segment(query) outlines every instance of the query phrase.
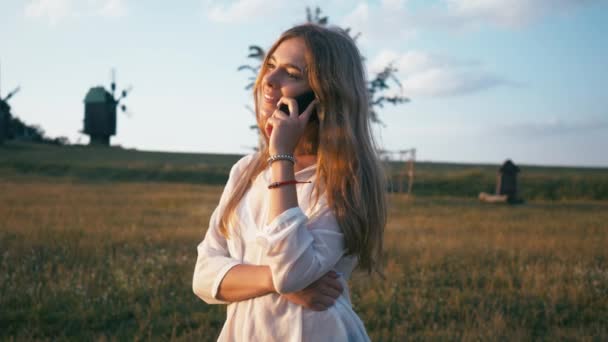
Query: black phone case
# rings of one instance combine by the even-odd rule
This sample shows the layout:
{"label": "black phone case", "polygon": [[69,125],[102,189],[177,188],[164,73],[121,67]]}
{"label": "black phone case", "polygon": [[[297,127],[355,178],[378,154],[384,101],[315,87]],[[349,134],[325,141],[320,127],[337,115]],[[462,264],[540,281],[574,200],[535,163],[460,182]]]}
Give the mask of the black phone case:
{"label": "black phone case", "polygon": [[[306,109],[311,102],[315,99],[315,94],[311,91],[312,92],[307,92],[303,94],[299,95],[294,98],[296,101],[298,105],[299,114],[301,115]],[[289,110],[287,105],[282,103],[279,108],[282,111],[287,114],[289,114]],[[313,112],[313,116],[310,117],[312,121],[313,117],[316,117],[316,113]]]}

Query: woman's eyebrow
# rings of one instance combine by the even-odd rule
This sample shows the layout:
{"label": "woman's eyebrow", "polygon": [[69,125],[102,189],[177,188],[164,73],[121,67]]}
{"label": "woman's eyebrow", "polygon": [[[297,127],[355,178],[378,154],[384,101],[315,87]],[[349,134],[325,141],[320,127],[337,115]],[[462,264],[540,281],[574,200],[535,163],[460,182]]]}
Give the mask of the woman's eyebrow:
{"label": "woman's eyebrow", "polygon": [[[294,64],[289,63],[285,63],[280,65],[283,66],[295,69],[303,73],[303,69],[300,67]],[[273,54],[269,59],[269,61],[272,61],[276,63],[276,59]]]}

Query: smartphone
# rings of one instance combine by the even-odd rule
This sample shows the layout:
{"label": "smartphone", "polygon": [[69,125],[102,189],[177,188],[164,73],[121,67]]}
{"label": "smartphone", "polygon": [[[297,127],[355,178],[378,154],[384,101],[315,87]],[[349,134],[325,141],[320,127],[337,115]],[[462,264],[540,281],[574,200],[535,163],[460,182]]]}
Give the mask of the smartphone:
{"label": "smartphone", "polygon": [[[299,95],[294,98],[297,103],[300,116],[315,98],[314,92],[310,91]],[[281,102],[279,109],[285,113],[289,115],[289,109],[287,105]],[[315,109],[313,109],[313,112],[310,118],[310,121],[314,120],[318,120]]]}

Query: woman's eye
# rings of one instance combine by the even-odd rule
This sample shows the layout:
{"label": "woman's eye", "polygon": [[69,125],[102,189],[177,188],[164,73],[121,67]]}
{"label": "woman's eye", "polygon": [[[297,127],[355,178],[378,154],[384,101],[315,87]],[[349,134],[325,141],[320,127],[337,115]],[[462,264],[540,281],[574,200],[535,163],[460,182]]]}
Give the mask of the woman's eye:
{"label": "woman's eye", "polygon": [[[299,74],[293,73],[290,72],[284,69],[285,74],[291,79],[297,80],[301,79],[301,76]],[[276,69],[276,65],[270,62],[269,62],[267,63],[266,64],[266,69],[270,71]]]}
{"label": "woman's eye", "polygon": [[288,72],[287,74],[289,78],[295,79],[299,79],[299,75],[291,73]]}

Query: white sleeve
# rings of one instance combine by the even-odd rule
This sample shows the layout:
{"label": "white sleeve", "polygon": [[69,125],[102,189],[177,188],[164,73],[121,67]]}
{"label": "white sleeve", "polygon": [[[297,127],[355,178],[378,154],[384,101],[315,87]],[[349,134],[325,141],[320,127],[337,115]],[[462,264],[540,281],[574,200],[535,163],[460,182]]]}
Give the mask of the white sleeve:
{"label": "white sleeve", "polygon": [[299,207],[290,208],[279,215],[269,224],[257,232],[256,240],[264,252],[264,258],[261,263],[269,266],[271,270],[274,286],[277,292],[281,294],[298,291],[306,287],[332,269],[345,253],[344,246],[344,237],[335,217],[329,208],[325,204],[323,211],[310,220]]}
{"label": "white sleeve", "polygon": [[228,304],[229,302],[223,301],[216,298],[219,286],[226,273],[234,266],[241,264],[241,261],[231,257],[227,245],[227,241],[223,235],[219,232],[219,224],[220,218],[229,196],[242,170],[248,163],[252,157],[248,156],[243,158],[232,167],[229,178],[223,192],[218,206],[214,211],[211,216],[208,229],[204,239],[197,247],[198,256],[193,276],[192,287],[195,294],[204,301],[209,304]]}

